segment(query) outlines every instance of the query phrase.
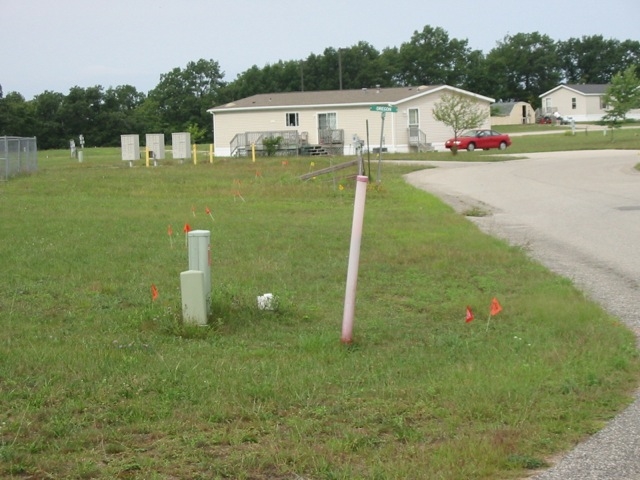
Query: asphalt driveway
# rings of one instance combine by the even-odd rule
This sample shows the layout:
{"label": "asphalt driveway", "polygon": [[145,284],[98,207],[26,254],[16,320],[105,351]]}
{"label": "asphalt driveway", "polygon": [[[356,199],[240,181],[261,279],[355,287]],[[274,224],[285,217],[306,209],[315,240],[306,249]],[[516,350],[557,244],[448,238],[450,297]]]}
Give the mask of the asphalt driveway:
{"label": "asphalt driveway", "polygon": [[[418,171],[407,175],[406,180],[413,185],[437,195],[460,212],[475,210],[486,212],[486,217],[468,217],[485,232],[526,248],[530,255],[552,270],[570,279],[592,298],[628,325],[640,340],[640,311],[638,306],[640,275],[640,173],[633,168],[640,160],[639,151],[604,151],[566,152],[528,154],[526,159],[495,163],[424,162],[437,168]],[[537,480],[551,480],[640,479],[640,389],[633,403],[604,429],[560,459],[554,467],[531,477]]]}

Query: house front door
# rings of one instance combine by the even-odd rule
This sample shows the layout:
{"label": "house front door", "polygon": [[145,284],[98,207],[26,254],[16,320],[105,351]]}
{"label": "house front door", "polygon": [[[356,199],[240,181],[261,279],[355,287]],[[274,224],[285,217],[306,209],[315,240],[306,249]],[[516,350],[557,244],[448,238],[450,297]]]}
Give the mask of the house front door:
{"label": "house front door", "polygon": [[414,146],[419,139],[419,110],[416,108],[412,108],[408,110],[408,117],[409,139],[409,143]]}
{"label": "house front door", "polygon": [[337,128],[337,116],[335,112],[329,113],[318,113],[318,144],[330,144],[335,143],[333,136]]}

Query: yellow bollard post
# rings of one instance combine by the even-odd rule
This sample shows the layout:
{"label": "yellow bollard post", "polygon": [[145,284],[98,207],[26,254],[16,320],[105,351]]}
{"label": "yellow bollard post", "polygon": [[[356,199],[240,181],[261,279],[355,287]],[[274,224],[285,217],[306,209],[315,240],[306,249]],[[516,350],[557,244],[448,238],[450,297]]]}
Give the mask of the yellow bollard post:
{"label": "yellow bollard post", "polygon": [[256,158],[255,143],[252,143],[252,160],[255,164]]}
{"label": "yellow bollard post", "polygon": [[192,153],[193,161],[194,165],[197,165],[197,149],[196,144],[193,144],[192,149]]}
{"label": "yellow bollard post", "polygon": [[209,159],[210,163],[213,163],[214,153],[214,145],[212,144],[210,144],[209,153]]}
{"label": "yellow bollard post", "polygon": [[150,154],[149,147],[145,147],[145,159],[146,167],[149,167]]}

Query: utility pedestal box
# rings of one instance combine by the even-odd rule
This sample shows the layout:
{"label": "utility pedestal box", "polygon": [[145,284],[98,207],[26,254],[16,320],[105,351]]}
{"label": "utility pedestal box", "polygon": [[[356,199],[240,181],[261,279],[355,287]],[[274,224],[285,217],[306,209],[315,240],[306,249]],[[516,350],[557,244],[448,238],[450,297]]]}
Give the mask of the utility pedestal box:
{"label": "utility pedestal box", "polygon": [[174,159],[178,159],[182,160],[191,158],[191,150],[190,133],[186,132],[180,133],[172,133],[172,155]]}
{"label": "utility pedestal box", "polygon": [[165,139],[164,134],[160,133],[161,134],[146,134],[145,138],[146,146],[150,152],[153,152],[152,158],[156,160],[160,160],[165,159]]}
{"label": "utility pedestal box", "polygon": [[128,161],[130,166],[132,166],[132,162],[140,159],[139,134],[131,134],[129,135],[121,135],[121,139],[122,161]]}
{"label": "utility pedestal box", "polygon": [[211,293],[211,262],[210,239],[210,231],[206,230],[193,230],[188,233],[188,246],[189,270],[203,271],[203,278],[204,284],[205,300],[207,307],[207,313],[210,309]]}
{"label": "utility pedestal box", "polygon": [[206,325],[208,316],[207,311],[206,297],[204,285],[204,273],[201,271],[189,270],[181,273],[180,277],[181,289],[183,318],[185,322],[198,325]]}

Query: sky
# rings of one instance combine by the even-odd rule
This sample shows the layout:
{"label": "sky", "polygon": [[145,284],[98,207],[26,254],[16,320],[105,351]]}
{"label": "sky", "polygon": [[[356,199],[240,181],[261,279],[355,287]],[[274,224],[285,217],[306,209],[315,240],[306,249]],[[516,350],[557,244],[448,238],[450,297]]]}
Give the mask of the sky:
{"label": "sky", "polygon": [[326,48],[350,47],[364,41],[379,51],[408,43],[415,32],[421,32],[427,25],[444,29],[451,39],[467,39],[469,48],[487,53],[509,34],[540,32],[557,41],[594,35],[621,40],[640,40],[640,0],[484,0],[480,1],[456,0],[185,0],[0,0],[0,83],[5,93],[18,92],[28,100],[47,90],[67,94],[73,86],[87,88],[98,84],[105,88],[129,85],[146,94],[159,83],[161,75],[177,67],[185,68],[188,62],[203,59],[217,61],[227,83],[254,65],[260,68],[279,61],[302,60],[313,54],[321,55]]}

